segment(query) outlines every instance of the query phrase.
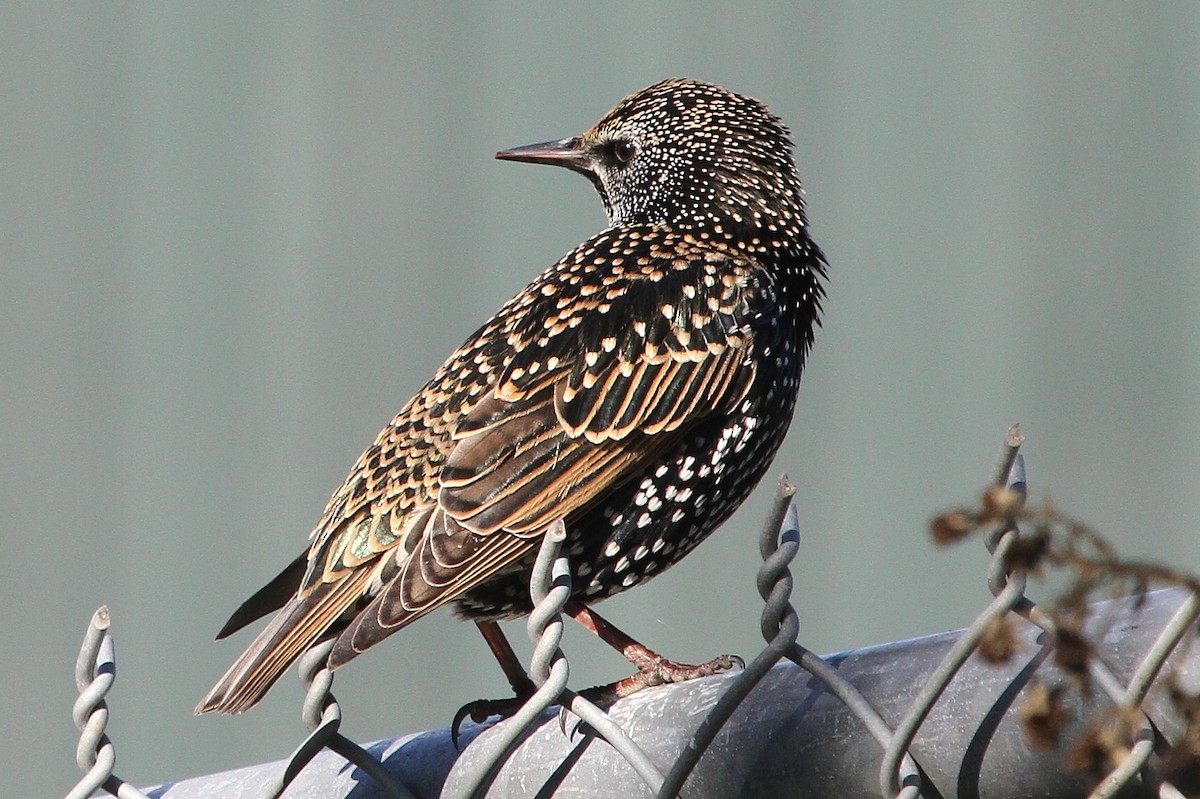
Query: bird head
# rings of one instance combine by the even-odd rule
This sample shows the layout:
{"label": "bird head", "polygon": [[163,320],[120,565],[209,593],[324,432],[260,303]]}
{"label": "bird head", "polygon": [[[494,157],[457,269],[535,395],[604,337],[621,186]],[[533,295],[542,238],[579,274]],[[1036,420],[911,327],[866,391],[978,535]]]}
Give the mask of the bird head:
{"label": "bird head", "polygon": [[670,79],[626,97],[589,130],[578,136],[497,152],[497,159],[561,165],[589,177],[599,193],[613,226],[654,223],[720,225],[785,235],[804,223],[803,205],[788,130],[761,102],[712,84],[686,79]]}

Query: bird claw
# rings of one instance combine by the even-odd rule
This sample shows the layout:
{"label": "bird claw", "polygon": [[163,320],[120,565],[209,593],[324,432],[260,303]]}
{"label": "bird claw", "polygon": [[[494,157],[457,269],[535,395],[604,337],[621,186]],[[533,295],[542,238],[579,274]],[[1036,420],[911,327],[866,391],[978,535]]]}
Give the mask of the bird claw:
{"label": "bird claw", "polygon": [[[463,705],[455,714],[450,729],[452,743],[457,751],[462,724],[468,720],[479,724],[494,716],[504,719],[511,717],[524,705],[525,699],[520,697],[499,700],[476,700]],[[560,729],[565,736],[572,738],[585,727],[584,722],[576,716],[576,723],[568,730],[568,720],[573,715],[566,706],[560,706],[557,716]]]}
{"label": "bird claw", "polygon": [[466,703],[455,713],[450,729],[451,740],[455,749],[459,751],[459,737],[462,725],[467,719],[479,725],[492,717],[508,718],[518,711],[524,703],[525,698],[519,697],[514,697],[507,699],[493,700],[481,699]]}
{"label": "bird claw", "polygon": [[[581,718],[572,714],[567,706],[561,705],[557,714],[560,731],[569,740],[573,740],[576,734],[586,734],[591,730]],[[568,732],[568,721],[573,715],[575,719],[575,722]]]}

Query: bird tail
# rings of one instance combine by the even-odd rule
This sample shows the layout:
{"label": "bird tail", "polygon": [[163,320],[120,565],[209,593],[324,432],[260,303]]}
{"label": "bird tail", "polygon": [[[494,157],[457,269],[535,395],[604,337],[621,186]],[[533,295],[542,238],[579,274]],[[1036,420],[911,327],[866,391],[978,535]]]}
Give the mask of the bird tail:
{"label": "bird tail", "polygon": [[371,577],[369,569],[348,575],[344,581],[333,583],[319,583],[309,593],[295,597],[285,605],[195,708],[196,714],[214,712],[235,714],[243,712],[257,704],[276,681],[303,653],[319,640],[331,634],[331,629],[346,610],[362,598],[365,585]]}

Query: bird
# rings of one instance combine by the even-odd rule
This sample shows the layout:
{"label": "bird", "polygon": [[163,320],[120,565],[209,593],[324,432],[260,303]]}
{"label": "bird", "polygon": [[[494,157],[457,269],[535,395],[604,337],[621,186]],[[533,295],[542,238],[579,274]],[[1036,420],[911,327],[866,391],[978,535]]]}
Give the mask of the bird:
{"label": "bird", "polygon": [[[791,422],[802,372],[820,319],[828,262],[810,236],[791,132],[763,103],[712,83],[677,77],[630,94],[581,135],[500,151],[496,159],[561,166],[586,176],[600,196],[609,224],[538,275],[467,339],[386,425],[330,499],[302,554],[236,611],[216,637],[223,638],[271,612],[277,613],[195,709],[237,714],[255,705],[300,655],[318,643],[333,639],[326,665],[338,669],[381,640],[445,604],[476,623],[499,658],[507,647],[495,623],[530,613],[529,582],[536,548],[553,524],[564,524],[572,584],[567,613],[624,653],[640,669],[636,686],[683,679],[729,667],[728,657],[695,667],[668,661],[606,622],[591,606],[652,578],[681,560],[733,513],[769,469]],[[518,691],[523,675],[504,669]]]}

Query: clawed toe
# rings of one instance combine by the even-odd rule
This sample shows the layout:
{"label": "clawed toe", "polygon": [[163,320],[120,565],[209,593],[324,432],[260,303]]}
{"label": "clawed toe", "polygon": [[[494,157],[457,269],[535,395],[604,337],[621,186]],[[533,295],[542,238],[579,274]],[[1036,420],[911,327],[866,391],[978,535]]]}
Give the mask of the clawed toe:
{"label": "clawed toe", "polygon": [[581,695],[602,707],[646,688],[672,683],[677,683],[745,668],[744,659],[734,655],[723,655],[701,664],[695,665],[677,663],[657,656],[638,662],[638,672],[618,682],[585,690]]}
{"label": "clawed toe", "polygon": [[481,699],[470,702],[462,706],[455,714],[450,729],[451,741],[457,751],[459,747],[458,742],[462,724],[468,720],[478,724],[483,722],[492,717],[507,718],[516,713],[528,698],[516,697],[505,699]]}
{"label": "clawed toe", "polygon": [[658,667],[658,672],[663,678],[663,682],[681,682],[701,677],[711,676],[735,670],[741,670],[745,668],[744,660],[738,656],[725,654],[717,657],[705,663],[697,665],[679,664],[664,660]]}
{"label": "clawed toe", "polygon": [[638,673],[616,684],[616,692],[621,698],[644,688],[671,683],[678,683],[744,668],[744,661],[739,657],[731,655],[723,655],[698,665],[683,664],[656,657],[640,667]]}

